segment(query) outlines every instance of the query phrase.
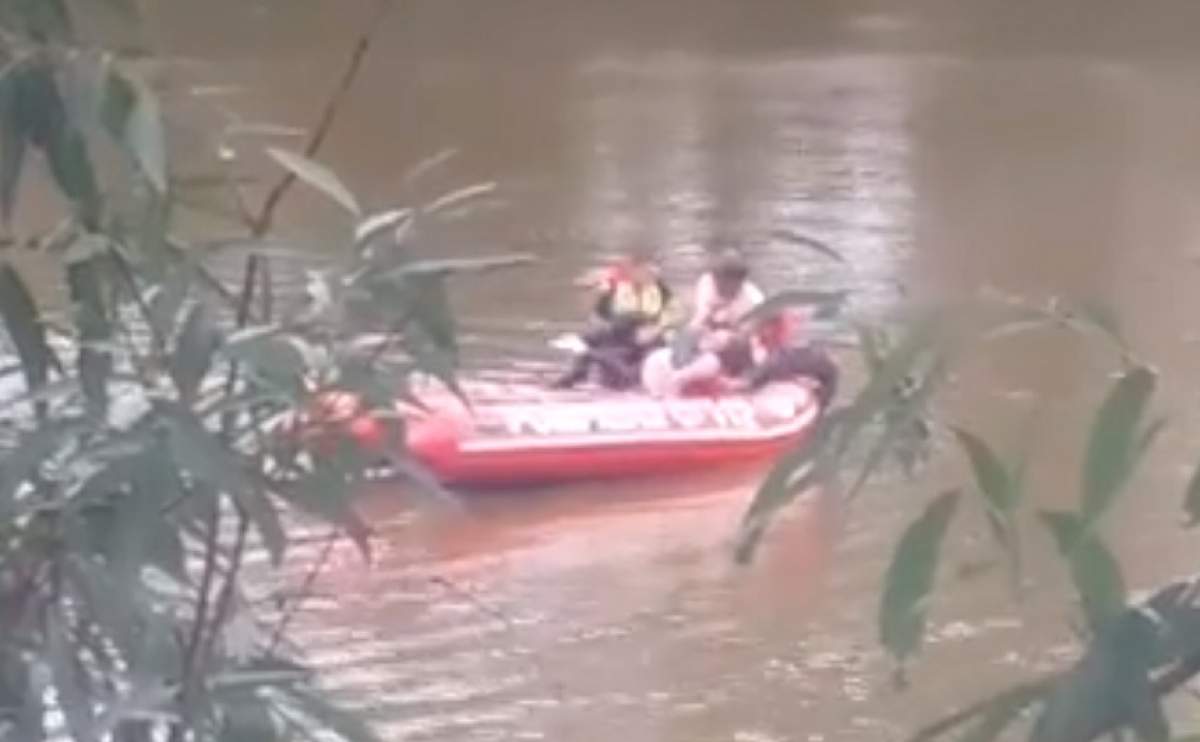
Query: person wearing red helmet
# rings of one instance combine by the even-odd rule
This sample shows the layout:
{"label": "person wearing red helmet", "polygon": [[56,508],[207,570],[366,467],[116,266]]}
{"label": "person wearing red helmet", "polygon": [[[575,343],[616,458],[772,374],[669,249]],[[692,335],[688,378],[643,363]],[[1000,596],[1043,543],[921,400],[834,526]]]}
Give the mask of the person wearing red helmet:
{"label": "person wearing red helmet", "polygon": [[586,277],[584,283],[597,292],[588,329],[582,336],[585,347],[573,360],[567,371],[553,383],[555,388],[570,388],[587,379],[595,370],[601,385],[612,388],[627,388],[638,384],[640,365],[647,352],[661,342],[668,323],[673,297],[671,289],[661,278],[647,251],[636,251],[616,263]]}

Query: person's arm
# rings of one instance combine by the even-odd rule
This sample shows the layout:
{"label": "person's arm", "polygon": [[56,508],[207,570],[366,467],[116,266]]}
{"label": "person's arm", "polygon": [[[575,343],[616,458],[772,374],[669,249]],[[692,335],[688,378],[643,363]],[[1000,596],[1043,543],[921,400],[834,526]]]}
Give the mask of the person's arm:
{"label": "person's arm", "polygon": [[716,303],[716,295],[715,286],[710,275],[705,274],[698,281],[693,299],[693,312],[687,326],[693,330],[701,330],[706,326]]}

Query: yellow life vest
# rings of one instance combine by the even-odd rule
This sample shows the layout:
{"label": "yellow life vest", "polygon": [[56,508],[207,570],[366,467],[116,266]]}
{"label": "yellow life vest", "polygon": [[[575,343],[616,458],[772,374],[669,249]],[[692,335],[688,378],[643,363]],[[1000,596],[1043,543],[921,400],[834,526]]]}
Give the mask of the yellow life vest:
{"label": "yellow life vest", "polygon": [[614,315],[627,315],[638,314],[653,318],[661,314],[664,308],[665,298],[661,289],[657,282],[645,284],[640,286],[632,281],[619,281],[614,285],[611,301],[611,307]]}

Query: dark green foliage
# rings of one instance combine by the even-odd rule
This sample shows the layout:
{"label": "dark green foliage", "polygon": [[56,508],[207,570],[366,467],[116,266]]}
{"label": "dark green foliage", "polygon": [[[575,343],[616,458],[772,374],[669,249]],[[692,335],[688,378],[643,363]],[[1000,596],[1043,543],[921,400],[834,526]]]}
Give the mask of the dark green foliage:
{"label": "dark green foliage", "polygon": [[880,641],[901,664],[919,650],[924,632],[928,605],[946,531],[956,511],[960,495],[956,492],[946,492],[931,502],[922,515],[908,527],[896,548],[886,576],[878,620]]}

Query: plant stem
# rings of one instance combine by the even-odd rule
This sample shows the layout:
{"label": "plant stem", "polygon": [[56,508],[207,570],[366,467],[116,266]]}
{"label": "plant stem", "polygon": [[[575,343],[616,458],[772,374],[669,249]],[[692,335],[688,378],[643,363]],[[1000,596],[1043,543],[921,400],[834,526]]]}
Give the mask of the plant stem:
{"label": "plant stem", "polygon": [[330,532],[319,556],[310,569],[301,586],[299,593],[294,600],[290,602],[286,611],[277,624],[267,645],[265,653],[269,656],[275,652],[293,618],[298,611],[301,605],[311,594],[314,583],[324,568],[340,535],[340,528],[334,528]]}
{"label": "plant stem", "polygon": [[[306,156],[311,157],[319,151],[329,134],[339,114],[345,98],[358,75],[363,62],[374,38],[392,4],[392,0],[378,0],[375,9],[364,30],[359,36],[338,84],[325,106],[317,125],[304,150]],[[278,206],[296,180],[296,176],[289,171],[276,184],[268,194],[258,215],[251,226],[253,237],[260,238],[270,230]]]}

